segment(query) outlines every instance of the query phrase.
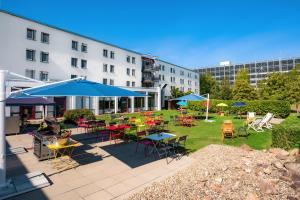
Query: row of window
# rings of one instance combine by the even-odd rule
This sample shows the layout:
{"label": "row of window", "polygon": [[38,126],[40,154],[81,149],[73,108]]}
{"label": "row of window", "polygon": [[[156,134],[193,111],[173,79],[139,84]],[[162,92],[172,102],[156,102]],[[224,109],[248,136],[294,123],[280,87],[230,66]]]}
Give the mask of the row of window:
{"label": "row of window", "polygon": [[[31,49],[27,49],[26,52],[26,60],[31,61],[35,61],[36,59],[36,51]],[[50,53],[41,51],[40,54],[40,62],[47,63],[49,63],[49,54]]]}
{"label": "row of window", "polygon": [[[130,81],[126,81],[126,86],[129,87],[130,87]],[[134,87],[135,87],[135,82],[131,82],[131,86]]]}
{"label": "row of window", "polygon": [[[79,47],[78,42],[79,41],[74,41],[73,39],[72,43],[71,48],[72,46],[72,50],[78,51],[78,45]],[[87,44],[82,43],[81,46],[81,52],[83,52],[87,53],[88,48]]]}
{"label": "row of window", "polygon": [[[107,78],[103,78],[103,84],[108,85],[108,79]],[[110,85],[114,85],[114,80],[113,79],[109,79],[109,83]]]}
{"label": "row of window", "polygon": [[[32,79],[36,79],[36,75],[35,70],[27,69],[25,71],[25,76]],[[39,76],[39,80],[44,81],[48,81],[48,72],[44,71],[40,71]]]}
{"label": "row of window", "polygon": [[130,63],[135,64],[136,62],[135,57],[127,56],[127,58],[126,59],[128,63]]}
{"label": "row of window", "polygon": [[127,72],[126,72],[128,76],[135,76],[135,69],[130,70],[130,68],[127,68]]}
{"label": "row of window", "polygon": [[[36,30],[27,28],[27,33],[26,35],[27,39],[32,40],[36,40],[36,36],[37,34]],[[42,32],[41,33],[41,42],[44,43],[49,44],[50,36],[48,33]]]}
{"label": "row of window", "polygon": [[[114,73],[115,71],[115,66],[114,65],[110,65],[109,71],[110,73]],[[103,72],[108,72],[108,64],[103,64]]]}
{"label": "row of window", "polygon": [[[71,61],[71,65],[72,67],[76,67],[77,69],[78,65],[78,58],[73,58],[72,56]],[[80,65],[82,69],[87,69],[87,60],[81,59],[81,65]]]}

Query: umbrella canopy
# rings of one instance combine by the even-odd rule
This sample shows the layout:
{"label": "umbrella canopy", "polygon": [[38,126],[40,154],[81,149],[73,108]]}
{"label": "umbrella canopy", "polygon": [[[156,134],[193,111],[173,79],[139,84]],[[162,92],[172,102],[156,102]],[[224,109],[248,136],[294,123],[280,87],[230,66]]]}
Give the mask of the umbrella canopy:
{"label": "umbrella canopy", "polygon": [[32,98],[8,98],[6,101],[6,106],[23,106],[40,105],[53,105],[56,103],[52,100],[50,100],[40,97],[34,97]]}
{"label": "umbrella canopy", "polygon": [[187,101],[197,101],[206,100],[206,98],[202,96],[194,94],[190,94],[186,95],[172,100]]}
{"label": "umbrella canopy", "polygon": [[177,105],[182,106],[187,106],[187,102],[185,101],[180,101],[176,103]]}
{"label": "umbrella canopy", "polygon": [[37,87],[26,89],[18,93],[12,97],[17,97],[27,95],[39,97],[44,96],[44,97],[51,96],[78,96],[101,97],[142,97],[146,95],[128,90],[113,86],[101,84],[99,83],[86,80],[79,79],[75,79],[71,80],[54,83]]}
{"label": "umbrella canopy", "polygon": [[232,105],[235,107],[239,107],[246,106],[246,103],[244,102],[236,102]]}
{"label": "umbrella canopy", "polygon": [[224,103],[220,103],[215,106],[219,107],[227,107],[228,105]]}

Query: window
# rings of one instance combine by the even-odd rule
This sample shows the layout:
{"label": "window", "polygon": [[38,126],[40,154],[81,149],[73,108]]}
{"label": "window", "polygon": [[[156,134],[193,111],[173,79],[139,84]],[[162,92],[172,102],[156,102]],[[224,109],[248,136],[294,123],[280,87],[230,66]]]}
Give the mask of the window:
{"label": "window", "polygon": [[110,79],[110,85],[114,85],[114,80],[112,79]]}
{"label": "window", "polygon": [[78,59],[76,58],[71,58],[71,66],[73,67],[77,67],[77,63]]}
{"label": "window", "polygon": [[129,87],[130,87],[130,81],[126,81],[126,86]]}
{"label": "window", "polygon": [[81,67],[82,69],[86,69],[87,67],[87,60],[83,60],[82,58],[81,63]]}
{"label": "window", "polygon": [[108,57],[108,50],[107,49],[103,49],[103,55],[104,57]]}
{"label": "window", "polygon": [[110,72],[113,73],[114,73],[114,65],[110,65]]}
{"label": "window", "polygon": [[164,75],[162,75],[162,79],[164,82],[165,78]]}
{"label": "window", "polygon": [[27,28],[27,39],[32,40],[36,40],[36,30],[31,29]]}
{"label": "window", "polygon": [[132,57],[132,64],[135,64],[136,60],[135,62],[135,57]]}
{"label": "window", "polygon": [[132,87],[135,87],[135,82],[132,82]]}
{"label": "window", "polygon": [[41,35],[41,42],[43,43],[47,43],[48,45],[49,41],[49,34],[47,33],[42,32]]}
{"label": "window", "polygon": [[184,84],[184,79],[180,79],[180,84]]}
{"label": "window", "polygon": [[130,56],[126,56],[128,57],[126,59],[129,64],[130,62]]}
{"label": "window", "polygon": [[127,68],[127,75],[130,76],[130,70],[131,69]]}
{"label": "window", "polygon": [[83,52],[87,52],[87,44],[82,43],[81,48],[82,53]]}
{"label": "window", "polygon": [[110,58],[113,59],[114,59],[115,55],[115,54],[112,50],[110,53]]}
{"label": "window", "polygon": [[165,66],[163,64],[161,67],[162,71],[165,71]]}
{"label": "window", "polygon": [[26,59],[30,61],[35,61],[35,50],[33,50],[27,49],[26,52]]}
{"label": "window", "polygon": [[25,72],[25,76],[32,79],[35,79],[35,70],[26,69]]}
{"label": "window", "polygon": [[72,49],[77,51],[78,49],[78,42],[76,41],[72,41]]}
{"label": "window", "polygon": [[48,72],[42,71],[40,73],[40,80],[43,81],[48,81]]}
{"label": "window", "polygon": [[195,79],[199,78],[197,77],[199,76],[195,75]]}
{"label": "window", "polygon": [[175,75],[175,69],[174,68],[170,68],[170,73],[174,73]]}
{"label": "window", "polygon": [[103,84],[107,85],[107,79],[105,77],[103,80]]}
{"label": "window", "polygon": [[77,75],[72,74],[71,77],[71,79],[77,78]]}
{"label": "window", "polygon": [[108,65],[107,64],[103,64],[103,72],[108,72]]}
{"label": "window", "polygon": [[184,75],[184,71],[181,70],[180,73],[180,75]]}
{"label": "window", "polygon": [[40,55],[40,61],[44,63],[48,63],[49,61],[49,53],[43,52],[41,52]]}
{"label": "window", "polygon": [[135,69],[132,69],[132,76],[135,76]]}

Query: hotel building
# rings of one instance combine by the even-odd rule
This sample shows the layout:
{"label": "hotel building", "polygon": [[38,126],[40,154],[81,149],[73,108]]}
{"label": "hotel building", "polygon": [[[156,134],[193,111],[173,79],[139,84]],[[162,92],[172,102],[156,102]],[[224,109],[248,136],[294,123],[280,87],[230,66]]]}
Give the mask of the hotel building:
{"label": "hotel building", "polygon": [[[154,109],[159,110],[166,105],[166,101],[171,97],[170,91],[172,87],[177,87],[184,91],[191,91],[195,93],[199,93],[199,82],[198,73],[183,67],[169,63],[158,58],[127,49],[92,38],[75,33],[30,19],[13,14],[6,11],[0,11],[0,68],[36,80],[44,82],[51,82],[65,80],[78,77],[84,77],[88,80],[117,86],[149,95],[142,98],[118,98],[117,100],[109,98],[69,97],[53,97],[56,103],[55,107],[48,106],[48,113],[56,113],[59,117],[66,109],[83,108],[88,108],[92,110],[97,114],[114,111],[114,104],[117,103],[117,112],[132,112],[142,110]],[[18,80],[12,77],[8,81],[8,92],[41,84],[38,82],[26,80]],[[30,109],[31,118],[40,118],[41,114],[39,106]],[[11,115],[16,115],[21,112],[20,107],[12,107],[7,109]]]}

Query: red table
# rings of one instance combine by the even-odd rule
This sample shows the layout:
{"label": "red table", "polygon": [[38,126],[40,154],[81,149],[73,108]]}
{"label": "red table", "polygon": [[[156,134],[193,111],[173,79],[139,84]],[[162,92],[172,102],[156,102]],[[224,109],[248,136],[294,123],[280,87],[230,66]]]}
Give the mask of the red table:
{"label": "red table", "polygon": [[[107,126],[106,128],[109,132],[109,139],[111,144],[112,137],[115,136],[121,136],[121,134],[122,132],[125,136],[124,131],[125,129],[129,129],[131,127],[128,125],[110,125],[112,126]],[[114,133],[114,132],[118,131],[120,132],[118,133]]]}

